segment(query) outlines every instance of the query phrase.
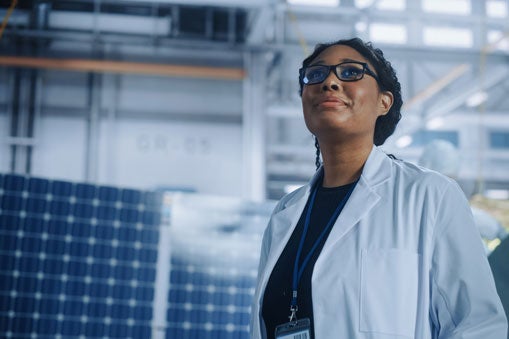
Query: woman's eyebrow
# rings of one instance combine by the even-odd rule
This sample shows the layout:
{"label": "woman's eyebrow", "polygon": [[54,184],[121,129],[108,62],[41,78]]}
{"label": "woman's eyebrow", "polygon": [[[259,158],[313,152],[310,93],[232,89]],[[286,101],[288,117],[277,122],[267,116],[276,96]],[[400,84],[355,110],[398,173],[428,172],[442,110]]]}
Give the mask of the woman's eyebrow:
{"label": "woman's eyebrow", "polygon": [[[360,62],[365,63],[365,61],[361,61],[353,59],[347,58],[342,59],[338,60],[338,65],[339,63],[348,62]],[[324,60],[320,59],[315,61],[314,61],[308,66],[318,65],[322,65],[324,64]]]}

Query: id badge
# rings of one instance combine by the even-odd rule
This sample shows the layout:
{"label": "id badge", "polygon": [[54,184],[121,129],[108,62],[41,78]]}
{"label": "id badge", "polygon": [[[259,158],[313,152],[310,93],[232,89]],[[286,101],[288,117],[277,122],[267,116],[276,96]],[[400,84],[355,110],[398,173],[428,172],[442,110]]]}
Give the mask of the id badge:
{"label": "id badge", "polygon": [[290,322],[276,326],[275,335],[276,339],[311,339],[310,328],[310,318],[305,318]]}

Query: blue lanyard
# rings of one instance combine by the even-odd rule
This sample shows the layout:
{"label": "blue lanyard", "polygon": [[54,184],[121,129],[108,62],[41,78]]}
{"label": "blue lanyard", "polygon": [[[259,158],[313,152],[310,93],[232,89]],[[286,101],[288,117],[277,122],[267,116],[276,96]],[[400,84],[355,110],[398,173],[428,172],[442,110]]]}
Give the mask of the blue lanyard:
{"label": "blue lanyard", "polygon": [[313,208],[316,195],[318,188],[318,183],[315,187],[312,193],[307,209],[303,232],[301,237],[294,264],[291,305],[290,309],[292,313],[290,317],[290,321],[295,317],[295,313],[297,310],[297,292],[298,284],[305,268],[307,265],[317,247],[333,225],[348,200],[358,181],[357,179],[337,207],[325,228],[321,233],[305,258],[300,268],[299,267],[299,262],[302,251],[309,226],[312,208]]}

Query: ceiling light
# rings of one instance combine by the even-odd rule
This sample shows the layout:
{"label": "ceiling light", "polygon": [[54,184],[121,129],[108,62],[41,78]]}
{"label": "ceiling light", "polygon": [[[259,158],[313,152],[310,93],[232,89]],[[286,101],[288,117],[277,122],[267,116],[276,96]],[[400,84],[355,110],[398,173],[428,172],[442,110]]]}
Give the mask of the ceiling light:
{"label": "ceiling light", "polygon": [[432,130],[437,129],[443,126],[444,124],[444,119],[441,117],[435,117],[437,118],[432,118],[432,119],[426,122],[426,128]]}
{"label": "ceiling light", "polygon": [[400,148],[403,148],[409,146],[412,142],[413,140],[411,136],[407,135],[400,137],[396,142],[396,146]]}
{"label": "ceiling light", "polygon": [[487,93],[483,91],[480,91],[473,94],[473,95],[466,100],[466,105],[469,107],[474,107],[478,106],[486,101],[488,97],[488,95]]}

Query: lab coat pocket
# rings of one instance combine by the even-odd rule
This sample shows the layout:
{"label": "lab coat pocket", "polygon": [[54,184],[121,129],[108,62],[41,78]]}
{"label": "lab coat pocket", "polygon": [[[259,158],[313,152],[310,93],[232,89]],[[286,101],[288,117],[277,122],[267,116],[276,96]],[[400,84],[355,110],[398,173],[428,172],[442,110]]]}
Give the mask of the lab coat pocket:
{"label": "lab coat pocket", "polygon": [[383,334],[407,337],[414,337],[417,307],[418,285],[418,265],[419,255],[412,252],[393,249],[362,250],[361,283],[360,308],[360,332],[374,332]]}

